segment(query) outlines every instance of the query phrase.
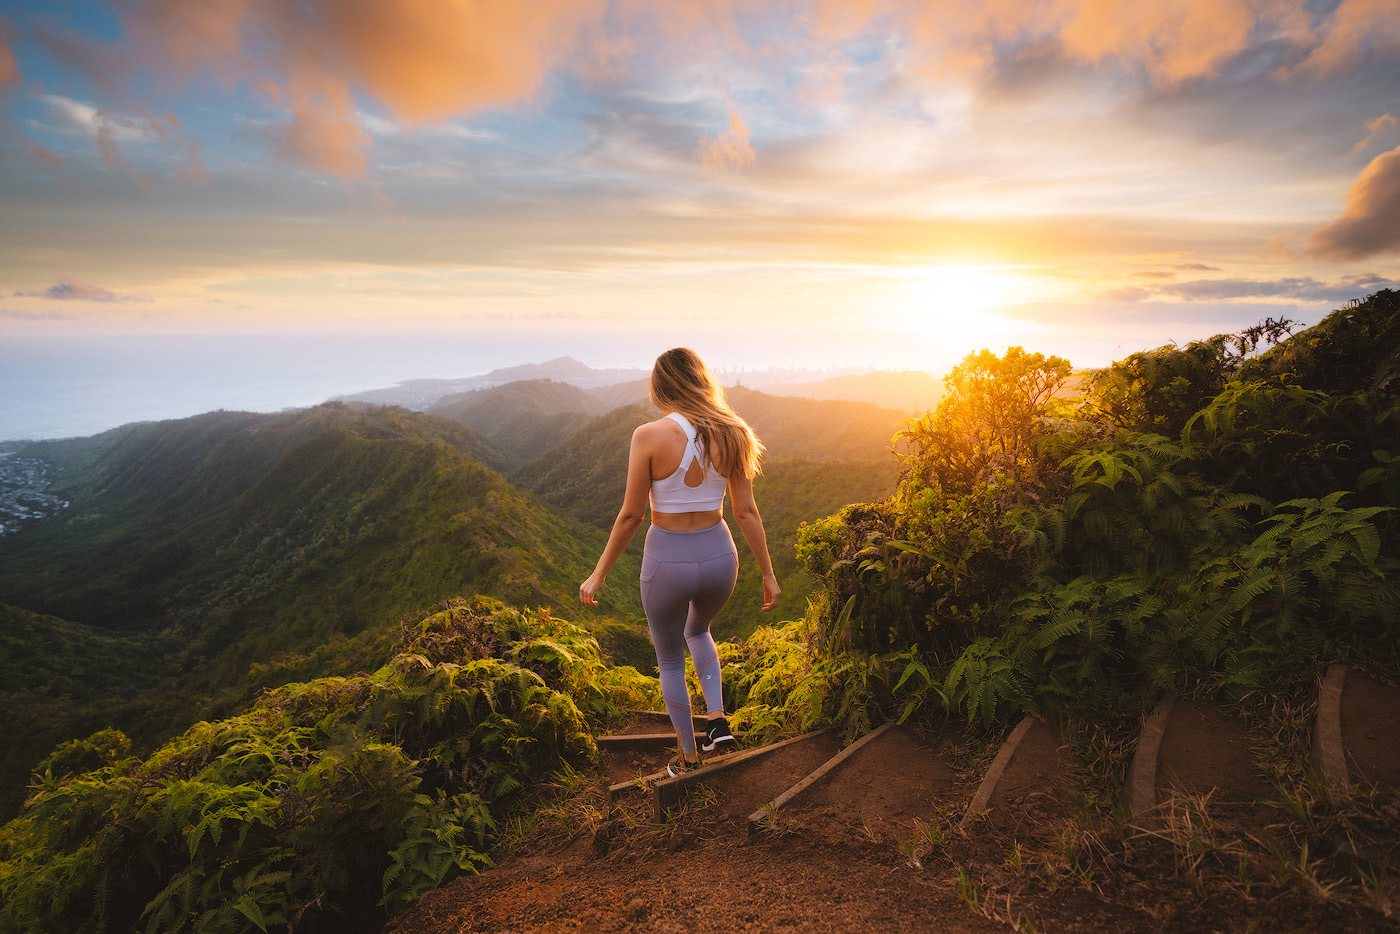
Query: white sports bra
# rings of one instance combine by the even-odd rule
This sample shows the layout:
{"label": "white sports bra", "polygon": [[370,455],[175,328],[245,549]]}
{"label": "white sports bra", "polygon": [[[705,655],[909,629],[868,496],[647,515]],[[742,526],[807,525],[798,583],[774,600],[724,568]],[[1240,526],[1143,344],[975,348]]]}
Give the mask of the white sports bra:
{"label": "white sports bra", "polygon": [[[653,480],[650,489],[651,511],[663,513],[704,512],[722,508],[725,492],[728,486],[727,478],[721,476],[709,462],[698,440],[696,430],[685,416],[673,412],[665,416],[677,423],[684,431],[688,442],[679,466],[671,475],[659,480]],[[704,479],[698,487],[687,486],[684,480],[689,464],[698,459],[704,473]]]}

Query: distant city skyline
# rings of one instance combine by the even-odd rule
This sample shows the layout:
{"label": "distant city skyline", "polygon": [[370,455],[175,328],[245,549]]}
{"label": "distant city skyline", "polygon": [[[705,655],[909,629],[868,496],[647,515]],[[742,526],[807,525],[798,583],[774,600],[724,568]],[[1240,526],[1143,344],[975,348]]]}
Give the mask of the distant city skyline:
{"label": "distant city skyline", "polygon": [[1239,329],[1272,314],[1314,324],[1329,310],[1400,280],[1400,6],[1368,0],[1170,0],[1147,4],[1070,0],[997,0],[992,3],[549,0],[525,4],[351,1],[7,0],[0,12],[0,342],[178,335],[218,347],[223,335],[360,335],[354,340],[500,342],[505,366],[569,352],[595,366],[642,364],[673,344],[695,345],[715,365],[946,369],[972,350],[1019,345],[1096,367],[1140,349]]}

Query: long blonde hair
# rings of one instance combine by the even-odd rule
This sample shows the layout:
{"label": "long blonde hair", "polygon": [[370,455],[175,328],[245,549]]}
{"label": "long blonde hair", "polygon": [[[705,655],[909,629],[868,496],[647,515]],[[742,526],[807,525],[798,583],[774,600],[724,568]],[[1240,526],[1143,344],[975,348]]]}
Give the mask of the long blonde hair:
{"label": "long blonde hair", "polygon": [[747,422],[735,412],[728,402],[722,387],[715,379],[696,352],[688,348],[674,348],[663,353],[656,359],[650,382],[650,402],[662,412],[677,412],[687,417],[695,427],[710,462],[722,476],[729,477],[739,473],[750,478],[760,475],[764,446]]}

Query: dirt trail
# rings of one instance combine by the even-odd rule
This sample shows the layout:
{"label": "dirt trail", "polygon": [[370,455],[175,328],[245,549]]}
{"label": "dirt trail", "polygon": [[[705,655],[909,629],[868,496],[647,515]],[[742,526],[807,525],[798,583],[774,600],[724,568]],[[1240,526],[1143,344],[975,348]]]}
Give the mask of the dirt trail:
{"label": "dirt trail", "polygon": [[[951,738],[893,730],[863,745],[750,835],[745,817],[810,772],[839,748],[830,734],[716,774],[702,786],[685,790],[678,813],[658,824],[652,794],[637,791],[610,802],[606,786],[656,769],[670,752],[611,745],[592,784],[558,807],[563,819],[544,823],[501,865],[479,876],[461,877],[426,895],[384,928],[384,934],[511,934],[569,932],[974,932],[993,931],[1138,932],[1400,932],[1400,876],[1355,860],[1364,851],[1394,865],[1400,858],[1400,797],[1393,788],[1335,802],[1299,799],[1313,816],[1300,825],[1260,781],[1249,750],[1257,740],[1216,710],[1182,702],[1162,742],[1158,789],[1169,801],[1141,826],[1081,813],[1075,777],[1082,769],[1054,732],[1039,725],[1023,734],[990,806],[963,821],[987,765],[958,754]],[[1397,699],[1357,678],[1346,711],[1356,764],[1388,777],[1390,750]]]}

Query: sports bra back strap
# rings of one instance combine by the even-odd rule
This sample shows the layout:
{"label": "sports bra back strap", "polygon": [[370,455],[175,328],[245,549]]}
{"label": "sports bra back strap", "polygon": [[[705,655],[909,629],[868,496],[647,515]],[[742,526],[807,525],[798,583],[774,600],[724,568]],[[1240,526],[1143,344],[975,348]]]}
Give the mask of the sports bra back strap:
{"label": "sports bra back strap", "polygon": [[666,418],[671,419],[682,428],[686,435],[688,442],[694,443],[697,437],[697,431],[688,419],[683,415],[677,412],[671,412],[666,415]]}

